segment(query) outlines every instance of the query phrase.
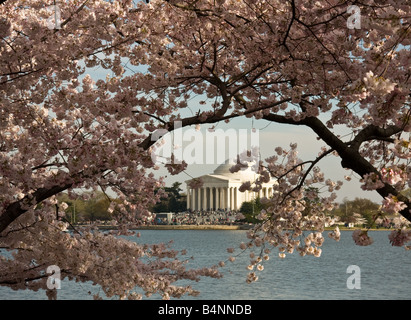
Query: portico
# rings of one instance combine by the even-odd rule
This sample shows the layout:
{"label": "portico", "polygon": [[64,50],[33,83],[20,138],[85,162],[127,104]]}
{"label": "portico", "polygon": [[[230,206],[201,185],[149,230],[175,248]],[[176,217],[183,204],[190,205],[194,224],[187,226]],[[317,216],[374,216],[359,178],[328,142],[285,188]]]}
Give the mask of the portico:
{"label": "portico", "polygon": [[246,191],[241,193],[239,190],[240,186],[246,181],[254,181],[258,175],[250,168],[235,173],[231,173],[229,170],[234,164],[226,162],[218,167],[212,174],[201,176],[203,183],[203,187],[194,189],[189,187],[190,180],[186,181],[187,185],[187,209],[195,211],[202,210],[215,210],[220,209],[235,210],[239,210],[243,202],[252,200],[258,197],[270,197],[273,193],[273,183],[265,183],[259,193]]}

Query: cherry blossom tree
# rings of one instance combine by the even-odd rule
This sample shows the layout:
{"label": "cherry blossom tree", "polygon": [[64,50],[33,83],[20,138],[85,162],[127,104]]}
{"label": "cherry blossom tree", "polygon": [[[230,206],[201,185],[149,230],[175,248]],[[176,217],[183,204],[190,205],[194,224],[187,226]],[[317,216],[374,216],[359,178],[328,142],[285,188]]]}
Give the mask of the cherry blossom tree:
{"label": "cherry blossom tree", "polygon": [[[72,198],[80,197],[83,190],[104,191],[109,199],[116,197],[109,209],[116,212],[119,233],[127,233],[129,227],[148,219],[147,207],[157,202],[163,194],[154,192],[164,183],[149,171],[158,168],[152,157],[157,130],[174,131],[177,121],[184,127],[211,124],[246,117],[312,129],[313,138],[325,142],[315,159],[298,159],[298,145],[291,142],[288,151],[273,145],[273,156],[257,163],[258,178],[241,188],[257,191],[271,178],[276,178],[275,192],[257,218],[263,221],[248,233],[249,243],[241,245],[241,249],[257,248],[258,253],[252,257],[248,282],[259,278],[253,270],[261,270],[272,249],[277,248],[281,257],[288,253],[320,255],[325,225],[333,223],[324,213],[332,208],[342,182],[327,179],[318,166],[325,157],[335,156],[341,158],[341,166],[360,178],[364,190],[375,190],[382,198],[382,213],[399,213],[403,219],[388,240],[400,247],[411,239],[404,222],[411,220],[411,202],[400,192],[408,187],[411,175],[408,165],[410,157],[410,3],[406,0],[357,1],[199,0],[155,0],[148,2],[84,0],[54,2],[6,0],[0,7],[0,100],[0,244],[13,255],[0,258],[0,284],[16,288],[46,288],[46,267],[58,265],[63,277],[99,284],[108,296],[140,298],[133,290],[138,285],[148,294],[159,292],[165,298],[197,293],[192,288],[172,285],[178,279],[198,280],[200,276],[220,277],[217,267],[187,270],[178,253],[165,245],[145,246],[90,228],[64,232],[69,225],[64,216],[65,204],[58,203],[56,196],[65,190]],[[166,166],[170,173],[177,174],[186,168],[186,163],[178,163],[173,154]],[[366,245],[372,242],[365,230],[353,233],[357,244]],[[94,77],[90,70],[98,67],[107,71],[107,77]],[[231,169],[242,170],[244,158],[254,159],[251,151]],[[351,133],[341,138],[335,131],[341,125]],[[328,235],[339,240],[338,228]]]}

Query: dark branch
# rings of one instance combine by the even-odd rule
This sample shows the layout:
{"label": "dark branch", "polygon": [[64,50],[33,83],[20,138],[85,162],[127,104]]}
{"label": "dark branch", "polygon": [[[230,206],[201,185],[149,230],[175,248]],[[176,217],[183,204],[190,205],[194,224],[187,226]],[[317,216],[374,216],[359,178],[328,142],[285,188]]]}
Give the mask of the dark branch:
{"label": "dark branch", "polygon": [[378,127],[374,125],[369,125],[360,131],[356,136],[349,144],[353,149],[358,150],[361,144],[365,141],[375,140],[394,141],[390,138],[394,135],[403,131],[403,128],[394,125],[384,128]]}

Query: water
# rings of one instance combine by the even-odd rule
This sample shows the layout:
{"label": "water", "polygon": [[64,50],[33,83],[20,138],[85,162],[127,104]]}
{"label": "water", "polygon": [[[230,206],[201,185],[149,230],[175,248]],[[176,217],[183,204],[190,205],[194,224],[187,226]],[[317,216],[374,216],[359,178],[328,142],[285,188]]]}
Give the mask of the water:
{"label": "water", "polygon": [[[389,231],[370,231],[369,235],[374,238],[374,244],[367,247],[356,246],[351,237],[351,231],[342,231],[341,240],[337,242],[325,236],[321,258],[316,258],[311,256],[301,257],[297,254],[288,254],[285,259],[278,258],[274,249],[269,261],[264,262],[265,270],[258,273],[260,280],[251,284],[246,283],[246,277],[249,271],[245,269],[249,261],[248,254],[240,255],[234,263],[226,262],[226,266],[221,269],[224,275],[222,279],[203,278],[200,282],[190,284],[202,293],[197,297],[186,297],[182,299],[217,300],[316,300],[407,300],[411,295],[411,252],[390,245],[387,237]],[[173,240],[173,249],[187,249],[187,257],[195,256],[190,266],[210,266],[228,258],[227,247],[238,247],[239,243],[246,240],[246,231],[208,230],[142,230],[138,241],[149,243],[167,242]],[[94,293],[103,294],[98,288],[86,283],[77,283],[64,280],[58,293],[58,299],[66,300],[89,300]],[[0,300],[42,300],[47,298],[44,292],[14,291],[0,286]],[[360,289],[347,289],[347,281],[353,274],[346,272],[349,265],[357,265],[360,269]],[[159,296],[154,296],[150,299],[159,299]]]}

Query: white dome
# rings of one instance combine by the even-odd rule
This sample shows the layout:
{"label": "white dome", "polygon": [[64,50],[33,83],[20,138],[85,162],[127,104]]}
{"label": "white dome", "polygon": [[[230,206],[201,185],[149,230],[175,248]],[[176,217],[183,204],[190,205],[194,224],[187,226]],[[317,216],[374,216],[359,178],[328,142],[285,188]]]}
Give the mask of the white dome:
{"label": "white dome", "polygon": [[228,160],[226,160],[225,163],[222,164],[217,167],[213,172],[213,173],[217,175],[221,175],[232,174],[230,171],[230,169],[234,164],[235,163]]}
{"label": "white dome", "polygon": [[248,168],[240,170],[239,171],[234,173],[230,172],[230,168],[235,164],[233,161],[227,160],[224,163],[220,165],[214,170],[213,175],[227,176],[233,179],[245,180],[250,179],[255,179],[257,174],[256,173],[252,168],[252,164],[249,164]]}

